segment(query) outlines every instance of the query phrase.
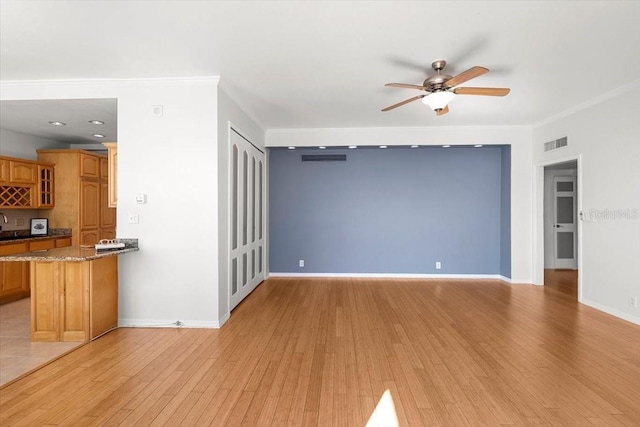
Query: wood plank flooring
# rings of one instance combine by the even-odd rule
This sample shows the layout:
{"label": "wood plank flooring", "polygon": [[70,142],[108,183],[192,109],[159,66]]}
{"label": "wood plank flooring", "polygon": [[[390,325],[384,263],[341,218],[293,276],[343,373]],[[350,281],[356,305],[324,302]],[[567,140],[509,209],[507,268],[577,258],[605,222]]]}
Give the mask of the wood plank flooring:
{"label": "wood plank flooring", "polygon": [[640,327],[576,303],[574,272],[548,272],[547,286],[509,285],[500,281],[272,278],[262,284],[235,310],[227,324],[220,330],[192,329],[118,329],[0,390],[0,425],[141,426],[149,425],[272,426],[364,426],[385,390],[390,391],[401,426],[595,425],[640,426]]}

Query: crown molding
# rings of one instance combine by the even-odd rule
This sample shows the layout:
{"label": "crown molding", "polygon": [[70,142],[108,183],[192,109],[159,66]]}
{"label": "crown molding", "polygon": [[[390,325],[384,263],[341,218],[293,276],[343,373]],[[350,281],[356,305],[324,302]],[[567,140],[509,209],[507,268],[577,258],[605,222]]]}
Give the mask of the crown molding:
{"label": "crown molding", "polygon": [[218,85],[220,80],[220,76],[195,76],[193,77],[172,77],[150,78],[103,79],[65,79],[43,80],[10,80],[0,81],[0,87],[5,88],[35,87],[40,86],[94,86],[111,87],[172,86],[181,85],[185,86],[196,85]]}
{"label": "crown molding", "polygon": [[638,79],[618,88],[607,92],[589,100],[540,121],[532,125],[532,128],[536,129],[572,115],[576,113],[602,103],[623,94],[640,86],[640,79]]}

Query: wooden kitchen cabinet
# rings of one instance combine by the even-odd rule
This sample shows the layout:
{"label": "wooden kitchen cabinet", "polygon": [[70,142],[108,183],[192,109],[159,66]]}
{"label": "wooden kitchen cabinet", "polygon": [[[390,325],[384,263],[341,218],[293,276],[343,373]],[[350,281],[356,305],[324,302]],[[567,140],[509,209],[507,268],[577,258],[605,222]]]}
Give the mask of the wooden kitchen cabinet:
{"label": "wooden kitchen cabinet", "polygon": [[80,226],[81,230],[96,229],[100,228],[100,183],[96,181],[92,181],[80,180],[80,204],[79,208],[80,220]]}
{"label": "wooden kitchen cabinet", "polygon": [[0,159],[0,208],[5,209],[46,209],[54,206],[53,190],[54,170],[54,164],[41,163],[26,159],[3,156]]}
{"label": "wooden kitchen cabinet", "polygon": [[9,161],[5,159],[0,158],[0,183],[4,183],[9,181],[9,174],[8,169],[9,171]]}
{"label": "wooden kitchen cabinet", "polygon": [[109,142],[102,144],[107,147],[108,151],[108,187],[109,191],[108,196],[108,206],[114,208],[117,206],[117,157],[118,159],[117,150],[117,143],[113,142]]}
{"label": "wooden kitchen cabinet", "polygon": [[55,167],[54,183],[56,202],[56,206],[49,211],[40,212],[42,216],[49,219],[49,227],[62,228],[71,228],[75,244],[90,246],[96,244],[105,235],[115,235],[116,219],[115,208],[108,208],[108,185],[109,175],[108,160],[106,156],[85,151],[73,150],[37,150],[39,161],[54,163]]}
{"label": "wooden kitchen cabinet", "polygon": [[39,199],[37,208],[53,208],[55,204],[54,201],[54,166],[50,165],[46,165],[38,164],[38,195]]}
{"label": "wooden kitchen cabinet", "polygon": [[80,153],[80,176],[84,178],[100,178],[100,158],[92,154]]}
{"label": "wooden kitchen cabinet", "polygon": [[85,261],[31,261],[31,280],[33,291],[31,302],[31,336],[33,341],[89,341],[116,327],[118,314],[118,269],[117,256]]}
{"label": "wooden kitchen cabinet", "polygon": [[9,163],[9,181],[15,183],[32,184],[36,184],[37,169],[37,165],[32,162],[10,160]]}
{"label": "wooden kitchen cabinet", "polygon": [[[30,293],[29,282],[28,262],[21,261],[19,262],[0,262],[0,304],[2,304],[18,300],[29,296]],[[29,246],[27,242],[4,244],[0,245],[0,255],[7,255],[25,252],[29,251]]]}
{"label": "wooden kitchen cabinet", "polygon": [[[0,261],[0,304],[3,304],[30,296],[29,261],[24,261],[6,262]],[[63,247],[71,245],[71,237],[60,236],[62,237],[53,237],[46,239],[40,239],[15,243],[0,243],[0,256],[43,250],[51,249],[55,247]]]}
{"label": "wooden kitchen cabinet", "polygon": [[8,302],[23,298],[29,294],[29,289],[28,262],[0,262],[0,300],[3,302]]}

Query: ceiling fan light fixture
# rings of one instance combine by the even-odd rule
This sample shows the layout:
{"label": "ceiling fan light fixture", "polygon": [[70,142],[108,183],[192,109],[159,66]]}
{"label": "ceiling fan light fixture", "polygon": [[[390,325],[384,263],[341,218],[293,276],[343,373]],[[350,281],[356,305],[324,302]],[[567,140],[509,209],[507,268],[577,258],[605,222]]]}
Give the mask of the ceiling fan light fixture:
{"label": "ceiling fan light fixture", "polygon": [[455,93],[443,90],[434,92],[429,95],[422,98],[422,102],[429,107],[435,111],[441,110],[445,108],[448,104],[455,96]]}

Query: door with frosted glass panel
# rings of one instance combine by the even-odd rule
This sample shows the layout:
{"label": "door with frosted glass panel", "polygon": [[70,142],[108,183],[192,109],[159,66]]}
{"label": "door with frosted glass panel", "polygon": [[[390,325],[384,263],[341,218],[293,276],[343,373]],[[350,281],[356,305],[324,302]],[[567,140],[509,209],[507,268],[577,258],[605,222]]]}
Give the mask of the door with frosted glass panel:
{"label": "door with frosted glass panel", "polygon": [[554,240],[555,268],[560,269],[577,269],[577,225],[576,210],[577,204],[576,177],[556,177],[554,180]]}
{"label": "door with frosted glass panel", "polygon": [[238,304],[265,278],[265,229],[264,225],[265,219],[265,153],[257,148],[246,139],[231,128],[230,167],[230,267],[229,282],[230,310]]}

